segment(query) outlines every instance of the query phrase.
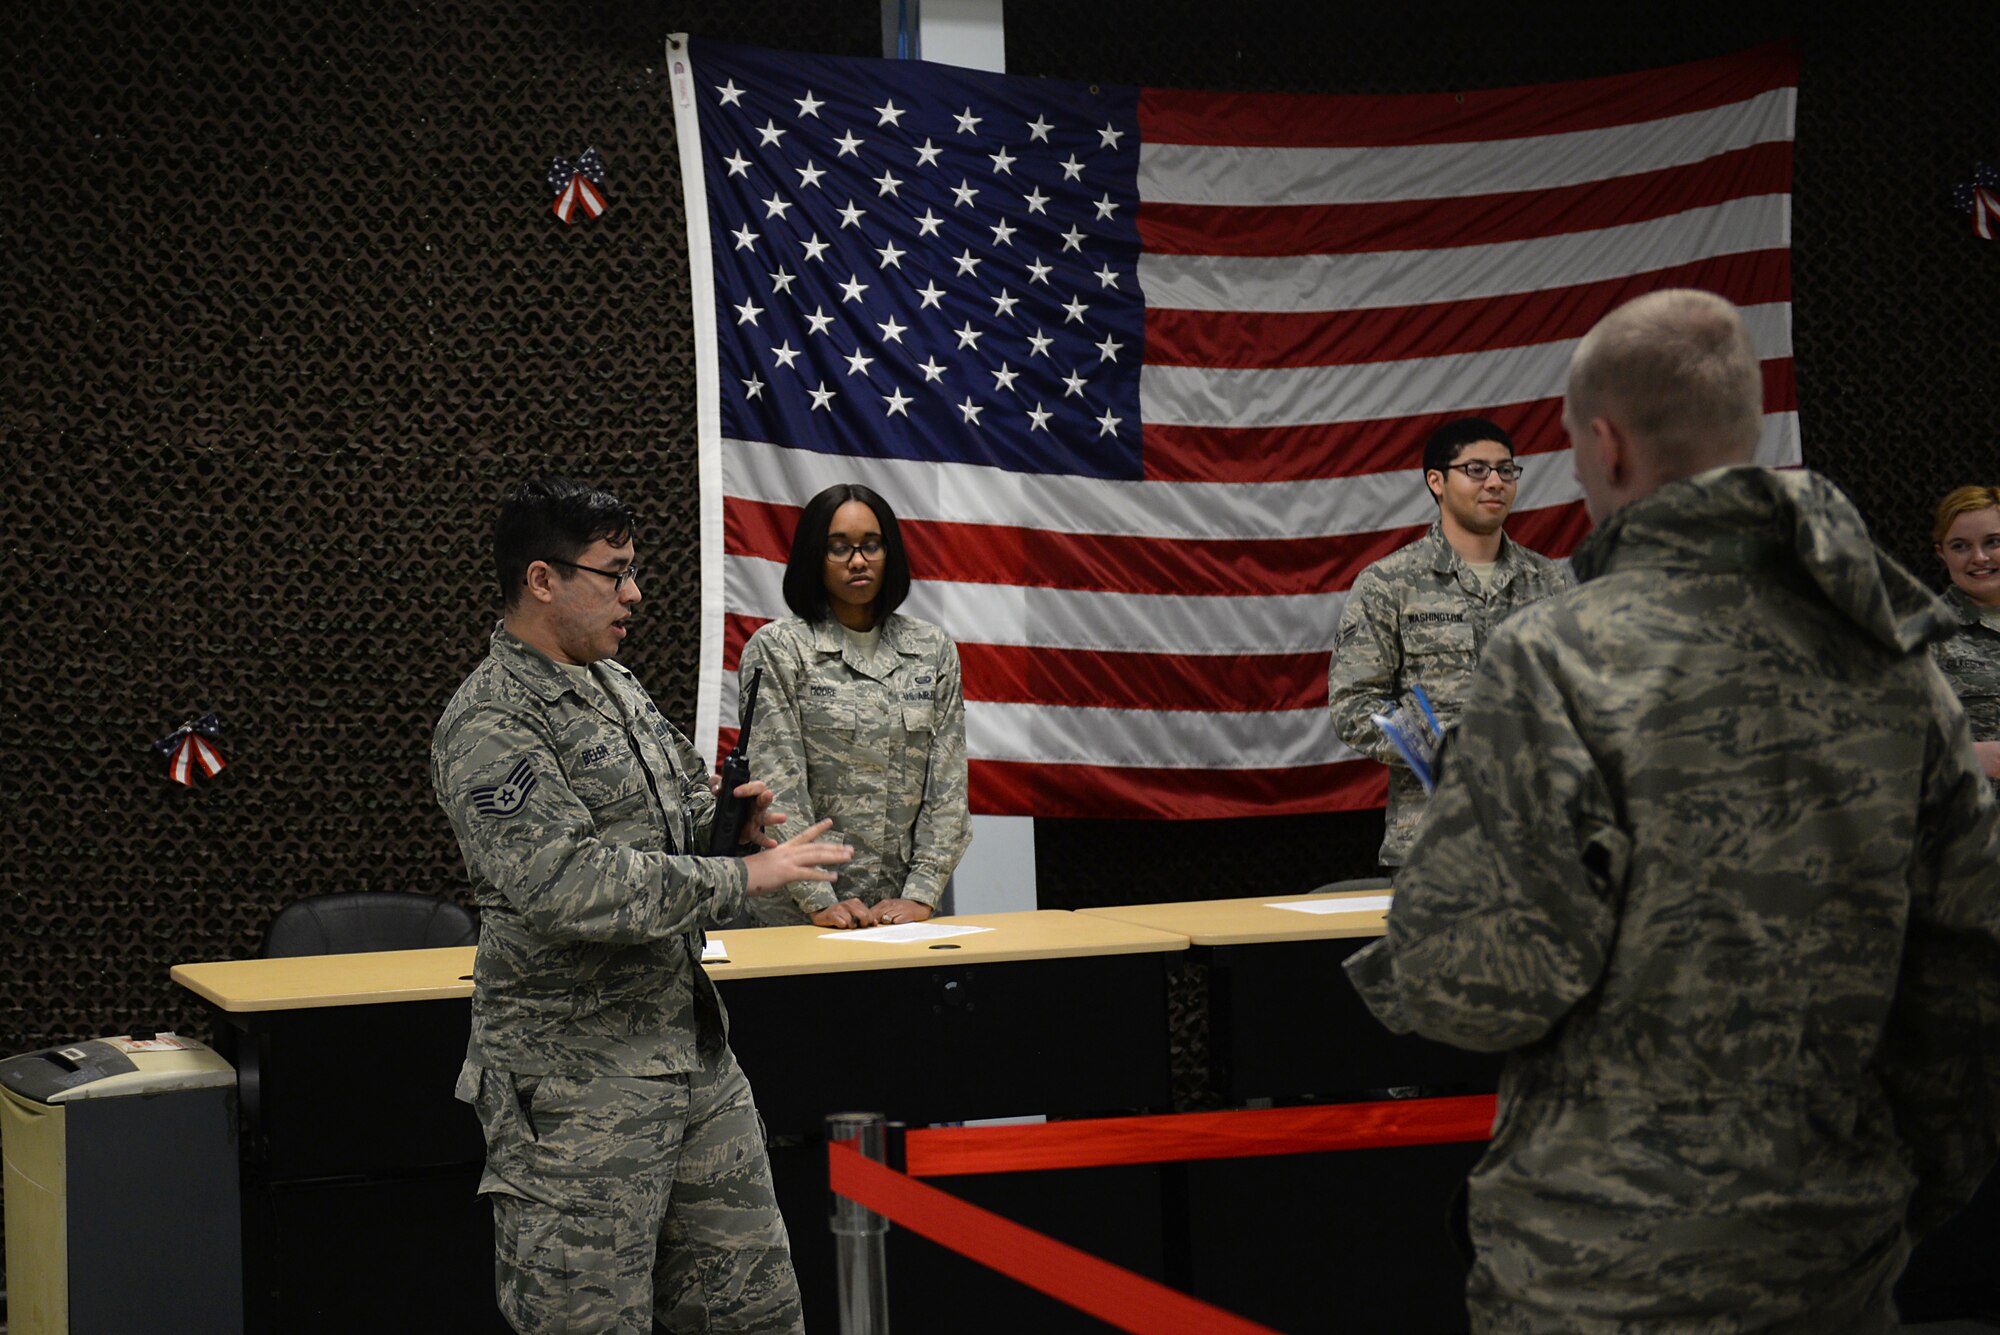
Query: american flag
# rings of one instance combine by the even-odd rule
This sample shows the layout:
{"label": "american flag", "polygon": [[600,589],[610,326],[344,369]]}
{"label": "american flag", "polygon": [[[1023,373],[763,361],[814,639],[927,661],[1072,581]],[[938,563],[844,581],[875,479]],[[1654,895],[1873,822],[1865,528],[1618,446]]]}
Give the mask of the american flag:
{"label": "american flag", "polygon": [[1995,239],[1996,231],[2000,231],[2000,173],[1984,162],[1976,164],[1973,178],[1956,186],[1952,197],[1955,207],[1972,215],[1973,231],[1982,239]]}
{"label": "american flag", "polygon": [[799,507],[827,484],[859,480],[881,491],[901,517],[917,581],[904,610],[942,625],[962,649],[974,811],[1001,815],[1190,818],[1353,809],[1382,801],[1382,771],[1336,741],[1325,708],[1327,664],[1346,591],[1362,567],[1421,535],[1436,513],[1417,466],[1422,442],[1438,422],[1476,412],[1510,430],[1527,466],[1510,535],[1563,557],[1587,529],[1559,421],[1562,383],[1573,342],[1622,300],[1665,286],[1704,286],[1742,305],[1765,363],[1767,463],[1800,461],[1790,337],[1789,207],[1797,61],[1784,47],[1589,82],[1427,96],[1307,97],[1088,86],[924,64],[767,51],[673,37],[669,49],[694,280],[704,563],[697,742],[720,754],[734,737],[737,654],[754,628],[786,613],[779,585]]}

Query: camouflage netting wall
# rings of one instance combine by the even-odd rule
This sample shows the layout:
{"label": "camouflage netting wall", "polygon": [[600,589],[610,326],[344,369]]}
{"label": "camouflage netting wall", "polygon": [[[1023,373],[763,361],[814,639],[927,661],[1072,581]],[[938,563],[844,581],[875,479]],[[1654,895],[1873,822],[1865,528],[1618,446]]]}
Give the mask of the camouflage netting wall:
{"label": "camouflage netting wall", "polygon": [[[483,543],[502,489],[530,471],[556,465],[639,499],[648,515],[649,600],[628,658],[671,715],[687,721],[695,697],[693,363],[681,203],[660,41],[671,30],[855,55],[881,49],[874,0],[662,4],[463,0],[434,4],[86,0],[0,9],[8,191],[0,206],[6,321],[0,337],[0,576],[10,596],[0,763],[12,848],[0,866],[0,1054],[149,1021],[197,1025],[195,1009],[166,980],[172,962],[248,955],[277,907],[306,893],[369,888],[461,895],[458,857],[426,782],[427,741],[437,710],[480,651],[494,606]],[[1603,29],[1493,6],[1102,4],[1012,0],[1007,55],[1015,72],[1091,79],[1305,91],[1420,91],[1605,74],[1729,51],[1795,31],[1804,50],[1796,198],[1796,346],[1807,456],[1855,493],[1897,552],[1928,571],[1927,512],[1944,485],[1993,475],[1994,363],[2000,246],[1976,242],[1945,196],[1981,156],[2000,159],[1989,84],[2000,13],[1990,2],[1843,21],[1771,6],[1732,17],[1677,5]],[[1042,822],[1038,873],[1046,905],[1294,890],[1372,867],[1377,816],[1167,826]],[[169,784],[148,743],[192,713],[220,712],[229,770],[190,791]],[[607,162],[611,212],[568,229],[547,214],[548,161],[589,145]]]}

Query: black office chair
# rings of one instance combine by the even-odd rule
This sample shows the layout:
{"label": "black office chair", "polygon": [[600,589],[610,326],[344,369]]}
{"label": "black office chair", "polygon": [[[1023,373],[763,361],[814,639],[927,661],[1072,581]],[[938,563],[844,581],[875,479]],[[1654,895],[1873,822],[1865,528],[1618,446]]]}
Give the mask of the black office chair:
{"label": "black office chair", "polygon": [[452,902],[427,895],[398,892],[358,892],[321,895],[294,902],[279,912],[268,928],[259,955],[269,958],[475,945],[478,933],[477,919],[470,911]]}
{"label": "black office chair", "polygon": [[[452,902],[430,896],[401,892],[356,892],[313,896],[288,905],[271,921],[259,952],[262,959],[470,945],[477,944],[477,920],[471,912]],[[223,1055],[237,1066],[240,1107],[249,1127],[261,1125],[263,1113],[261,1078],[268,1036],[241,1042],[225,1028],[218,1030],[218,1041],[227,1048]]]}
{"label": "black office chair", "polygon": [[1305,893],[1316,895],[1348,892],[1379,891],[1388,891],[1392,889],[1392,879],[1385,876],[1374,876],[1337,881],[1319,886]]}

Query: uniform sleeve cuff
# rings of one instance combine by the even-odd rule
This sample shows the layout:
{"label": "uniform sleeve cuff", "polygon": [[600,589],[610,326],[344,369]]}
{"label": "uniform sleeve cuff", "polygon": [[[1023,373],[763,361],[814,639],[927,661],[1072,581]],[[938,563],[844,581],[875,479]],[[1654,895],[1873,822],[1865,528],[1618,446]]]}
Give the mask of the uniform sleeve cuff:
{"label": "uniform sleeve cuff", "polygon": [[796,904],[809,915],[832,907],[839,902],[837,895],[830,889],[819,883],[807,883],[811,888],[802,892],[794,891],[793,897]]}
{"label": "uniform sleeve cuff", "polygon": [[935,912],[942,897],[942,886],[927,877],[918,877],[912,876],[903,886],[900,897],[925,906]]}
{"label": "uniform sleeve cuff", "polygon": [[1393,958],[1385,938],[1375,942],[1349,958],[1343,966],[1348,978],[1370,1010],[1385,1027],[1396,1033],[1407,1033],[1411,1027],[1404,1013],[1396,983]]}

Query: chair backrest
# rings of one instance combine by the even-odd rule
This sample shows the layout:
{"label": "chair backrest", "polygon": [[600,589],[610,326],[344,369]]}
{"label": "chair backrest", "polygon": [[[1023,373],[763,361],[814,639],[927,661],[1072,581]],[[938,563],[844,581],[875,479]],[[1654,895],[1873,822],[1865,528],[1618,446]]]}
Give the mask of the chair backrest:
{"label": "chair backrest", "polygon": [[1321,885],[1305,893],[1312,894],[1324,894],[1344,892],[1379,891],[1388,891],[1392,889],[1392,879],[1384,876],[1375,876],[1337,881]]}
{"label": "chair backrest", "polygon": [[314,896],[286,906],[270,923],[259,956],[268,958],[468,945],[477,943],[477,920],[471,912],[453,902],[426,895],[397,892],[358,892]]}

